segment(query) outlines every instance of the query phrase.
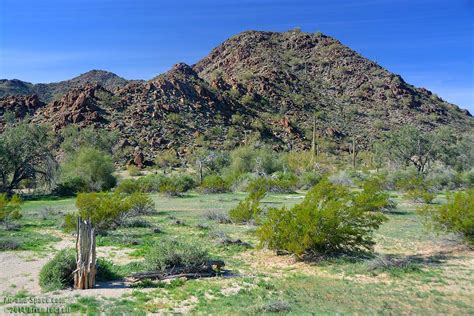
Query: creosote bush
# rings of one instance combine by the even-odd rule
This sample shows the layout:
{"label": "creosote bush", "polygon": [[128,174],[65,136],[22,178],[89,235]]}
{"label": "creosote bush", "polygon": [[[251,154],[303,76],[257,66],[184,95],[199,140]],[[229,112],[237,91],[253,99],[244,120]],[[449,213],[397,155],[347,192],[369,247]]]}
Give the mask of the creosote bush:
{"label": "creosote bush", "polygon": [[141,192],[145,193],[158,192],[166,194],[170,196],[176,196],[193,189],[196,185],[194,178],[188,175],[180,174],[178,175],[150,175],[136,179],[125,179],[120,182],[116,189],[117,192],[130,194],[134,192]]}
{"label": "creosote bush", "polygon": [[323,254],[345,252],[365,251],[370,250],[374,244],[372,234],[387,218],[375,209],[370,211],[359,205],[356,201],[361,193],[351,193],[344,185],[334,184],[325,179],[309,191],[301,204],[295,206],[291,209],[283,208],[279,209],[275,208],[269,210],[267,217],[257,231],[258,236],[262,245],[266,245],[271,249],[288,251],[299,256],[315,254]]}
{"label": "creosote bush", "polygon": [[260,202],[264,197],[266,193],[266,189],[265,182],[254,182],[250,189],[248,196],[244,200],[239,202],[237,206],[229,211],[229,216],[232,221],[240,223],[249,222],[253,220],[257,221],[263,210],[260,206]]}
{"label": "creosote bush", "polygon": [[391,209],[396,207],[395,202],[389,199],[389,194],[383,190],[384,186],[384,178],[380,177],[372,177],[362,182],[362,191],[354,196],[354,202],[356,206],[366,211],[375,211],[386,210]]}
{"label": "creosote bush", "polygon": [[469,190],[447,194],[447,202],[448,203],[436,206],[427,206],[419,209],[419,213],[425,217],[427,226],[438,231],[449,232],[462,235],[469,243],[474,243],[474,189],[467,189]]}
{"label": "creosote bush", "polygon": [[221,193],[228,192],[229,190],[229,186],[227,182],[221,177],[217,175],[210,175],[206,177],[205,177],[201,186],[201,189],[203,193]]}

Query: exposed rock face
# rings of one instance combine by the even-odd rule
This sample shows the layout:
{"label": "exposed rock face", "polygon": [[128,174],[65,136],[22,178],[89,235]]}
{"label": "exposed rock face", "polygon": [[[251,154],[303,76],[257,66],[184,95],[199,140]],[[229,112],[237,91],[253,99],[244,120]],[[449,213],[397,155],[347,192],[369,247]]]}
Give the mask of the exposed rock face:
{"label": "exposed rock face", "polygon": [[[281,33],[250,31],[234,36],[215,49],[205,58],[192,67],[182,63],[175,65],[171,70],[148,81],[127,81],[110,73],[93,71],[66,82],[51,84],[65,88],[68,93],[46,105],[34,97],[7,97],[0,100],[0,109],[13,108],[21,120],[27,113],[37,122],[51,124],[57,132],[68,125],[93,126],[101,129],[118,131],[120,138],[115,147],[128,155],[123,161],[142,166],[153,160],[159,151],[172,148],[181,156],[185,156],[195,148],[204,146],[213,149],[230,149],[249,142],[266,143],[276,150],[299,149],[310,149],[314,116],[317,112],[317,137],[326,137],[344,149],[349,135],[356,135],[359,146],[366,146],[384,131],[412,123],[427,131],[446,125],[463,130],[473,130],[474,121],[468,112],[444,101],[425,89],[412,87],[400,77],[391,73],[346,47],[336,40],[318,33],[287,32]],[[45,86],[34,85],[35,91]],[[23,88],[31,88],[27,83]]]}
{"label": "exposed rock face", "polygon": [[45,121],[51,124],[56,131],[70,124],[76,124],[81,127],[92,125],[99,123],[105,123],[105,110],[98,106],[98,93],[111,94],[99,85],[88,85],[83,88],[74,88],[59,100],[52,102],[42,109],[38,116],[41,121]]}
{"label": "exposed rock face", "polygon": [[12,119],[20,120],[25,118],[27,116],[33,116],[38,109],[45,106],[45,103],[40,101],[37,95],[23,96],[10,96],[0,99],[0,132],[4,131],[3,130],[4,124],[4,114],[9,112],[13,115]]}

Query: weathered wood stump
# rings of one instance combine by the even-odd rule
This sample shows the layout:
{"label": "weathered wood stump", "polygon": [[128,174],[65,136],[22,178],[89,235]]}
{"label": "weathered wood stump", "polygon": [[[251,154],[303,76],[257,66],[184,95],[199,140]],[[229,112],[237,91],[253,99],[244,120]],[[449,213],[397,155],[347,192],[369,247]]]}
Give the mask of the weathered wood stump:
{"label": "weathered wood stump", "polygon": [[93,288],[95,284],[96,268],[96,242],[95,231],[89,219],[87,220],[82,220],[79,216],[77,225],[76,248],[76,258],[77,266],[74,277],[74,289],[88,289]]}

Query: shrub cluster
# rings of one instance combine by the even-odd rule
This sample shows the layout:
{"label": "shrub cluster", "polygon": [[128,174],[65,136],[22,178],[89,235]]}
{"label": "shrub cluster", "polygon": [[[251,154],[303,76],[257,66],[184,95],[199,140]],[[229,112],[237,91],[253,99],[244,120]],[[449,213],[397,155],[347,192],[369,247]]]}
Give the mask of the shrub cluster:
{"label": "shrub cluster", "polygon": [[97,231],[102,232],[108,229],[120,226],[129,218],[146,214],[152,211],[154,207],[153,201],[145,194],[137,192],[130,195],[126,195],[116,192],[112,193],[81,193],[77,196],[76,205],[78,212],[65,215],[65,230],[70,231],[75,230],[78,216],[84,219],[90,219]]}
{"label": "shrub cluster", "polygon": [[150,270],[157,270],[163,272],[165,272],[171,269],[178,269],[183,273],[194,272],[208,262],[209,256],[208,252],[199,245],[173,239],[162,239],[151,244],[148,251],[145,255],[145,266]]}
{"label": "shrub cluster", "polygon": [[203,183],[201,185],[201,189],[203,193],[221,193],[228,192],[229,190],[229,186],[227,182],[221,177],[217,175],[209,175],[203,179]]}
{"label": "shrub cluster", "polygon": [[267,217],[257,231],[260,241],[271,249],[288,251],[300,256],[306,254],[370,250],[373,245],[372,234],[387,218],[374,208],[369,211],[357,203],[360,193],[351,193],[345,186],[331,183],[328,179],[324,179],[308,192],[303,202],[291,209],[283,208],[279,209],[273,208],[268,211]]}
{"label": "shrub cluster", "polygon": [[135,179],[126,179],[120,182],[116,189],[117,192],[130,194],[134,192],[150,193],[155,192],[163,193],[171,196],[175,196],[193,189],[196,185],[194,178],[188,175],[181,174],[179,175],[149,175]]}
{"label": "shrub cluster", "polygon": [[448,194],[447,197],[447,203],[437,206],[427,206],[419,210],[420,213],[425,216],[427,226],[435,229],[435,230],[460,234],[470,243],[474,243],[474,189],[467,189],[469,190]]}
{"label": "shrub cluster", "polygon": [[86,192],[103,191],[108,190],[115,186],[116,180],[113,174],[115,169],[112,158],[109,154],[95,148],[84,147],[73,153],[68,157],[66,161],[61,167],[61,181],[56,189],[55,194],[62,195],[75,194],[81,192]]}
{"label": "shrub cluster", "polygon": [[260,187],[264,188],[266,192],[285,193],[290,193],[294,192],[297,187],[298,182],[298,178],[292,173],[286,173],[278,172],[269,177],[259,177],[253,180],[249,183],[247,187],[247,191],[251,192]]}
{"label": "shrub cluster", "polygon": [[237,206],[229,211],[229,216],[232,221],[240,223],[248,222],[252,221],[257,221],[259,217],[263,210],[260,206],[260,202],[266,194],[266,190],[265,183],[259,182],[254,182],[252,186],[248,195],[245,200],[239,202]]}

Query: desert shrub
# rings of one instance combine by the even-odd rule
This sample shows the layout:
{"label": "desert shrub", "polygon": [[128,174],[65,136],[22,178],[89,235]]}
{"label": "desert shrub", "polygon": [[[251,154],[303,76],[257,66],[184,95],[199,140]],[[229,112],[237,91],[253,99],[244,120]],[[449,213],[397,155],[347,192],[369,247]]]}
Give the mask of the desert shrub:
{"label": "desert shrub", "polygon": [[62,183],[66,183],[72,181],[77,183],[79,178],[85,185],[85,191],[90,192],[107,190],[115,186],[116,182],[116,178],[112,175],[115,169],[112,159],[110,155],[97,149],[84,147],[80,149],[72,154],[61,167],[61,175]]}
{"label": "desert shrub", "polygon": [[295,188],[296,188],[298,179],[292,174],[287,177],[276,175],[271,177],[259,177],[249,181],[247,186],[246,191],[251,192],[257,187],[264,187],[265,191],[272,192],[285,193],[289,193],[294,192]]}
{"label": "desert shrub", "polygon": [[148,228],[153,227],[153,224],[146,220],[142,218],[132,218],[124,221],[121,225],[123,227],[131,227],[138,228],[136,227],[144,228]]}
{"label": "desert shrub", "polygon": [[383,190],[384,186],[384,179],[379,176],[377,177],[372,177],[366,180],[362,184],[362,191],[355,195],[354,199],[354,203],[359,207],[365,211],[374,211],[387,210],[396,207],[395,202],[389,199],[389,194]]}
{"label": "desert shrub", "polygon": [[262,148],[257,149],[249,146],[246,147],[240,147],[234,150],[231,154],[231,162],[224,172],[229,177],[234,179],[245,173],[254,173],[260,175],[268,175],[278,171],[283,171],[284,167],[283,161],[280,156],[275,154],[272,149]]}
{"label": "desert shrub", "polygon": [[22,245],[21,241],[9,238],[3,239],[5,238],[0,238],[0,251],[17,250],[21,248],[22,246]]}
{"label": "desert shrub", "polygon": [[75,153],[79,149],[87,146],[88,147],[95,148],[103,152],[112,153],[114,144],[116,144],[119,135],[117,131],[109,131],[102,129],[96,129],[93,127],[80,128],[74,125],[70,125],[60,131],[64,141],[61,144],[61,149],[69,155]]}
{"label": "desert shrub", "polygon": [[435,199],[436,195],[435,193],[431,192],[428,191],[421,188],[422,189],[412,189],[406,192],[406,196],[411,200],[415,202],[425,203],[429,204],[430,203]]}
{"label": "desert shrub", "polygon": [[288,302],[279,300],[275,300],[277,301],[271,301],[267,303],[258,309],[258,312],[269,313],[287,313],[291,310],[291,306]]}
{"label": "desert shrub", "polygon": [[140,190],[138,191],[151,193],[152,192],[158,192],[160,191],[160,187],[167,177],[163,175],[147,175],[136,180],[138,184],[139,189]]}
{"label": "desert shrub", "polygon": [[119,279],[123,276],[122,275],[119,270],[118,266],[114,265],[113,262],[107,259],[103,258],[97,258],[96,267],[96,281],[102,282],[106,281],[110,281]]}
{"label": "desert shrub", "polygon": [[284,208],[279,209],[273,208],[268,211],[267,217],[257,231],[258,236],[262,245],[266,245],[271,249],[288,251],[299,256],[318,253],[352,252],[353,251],[370,250],[374,244],[372,234],[387,218],[379,212],[369,212],[354,202],[360,193],[352,193],[343,185],[331,183],[328,179],[324,179],[309,191],[302,203],[290,209]]}
{"label": "desert shrub", "polygon": [[78,211],[74,213],[70,213],[65,216],[65,222],[64,227],[66,231],[73,231],[76,227],[77,220],[78,216],[84,219],[90,219],[96,230],[100,233],[108,229],[114,228],[123,224],[126,220],[130,218],[147,214],[153,210],[154,204],[152,200],[145,194],[136,192],[130,195],[126,195],[115,192],[113,193],[82,193],[77,196],[76,203]]}
{"label": "desert shrub", "polygon": [[419,210],[420,214],[425,217],[427,226],[439,231],[455,233],[462,235],[469,243],[474,243],[474,189],[467,189],[469,190],[448,194],[447,197],[447,203],[439,206],[427,206]]}
{"label": "desert shrub", "polygon": [[52,193],[55,195],[60,196],[71,196],[75,195],[80,192],[84,192],[88,191],[88,187],[86,181],[78,177],[72,177],[66,179],[59,183],[53,191]]}
{"label": "desert shrub", "polygon": [[232,221],[240,223],[253,221],[251,220],[257,221],[259,217],[263,210],[260,206],[260,202],[266,194],[266,189],[265,182],[254,182],[250,190],[248,195],[245,200],[239,202],[237,206],[229,211],[229,216]]}
{"label": "desert shrub", "polygon": [[400,189],[400,186],[403,186],[403,182],[406,178],[415,177],[417,176],[417,171],[413,168],[406,168],[404,169],[391,170],[386,172],[385,171],[386,177],[386,188],[390,190],[396,190]]}
{"label": "desert shrub", "polygon": [[170,196],[177,196],[195,187],[195,182],[193,178],[187,175],[180,175],[178,176],[170,176],[162,179],[162,182],[159,188],[159,191],[166,194]]}
{"label": "desert shrub", "polygon": [[334,184],[348,186],[352,186],[355,184],[354,183],[351,177],[347,171],[340,171],[340,172],[330,175],[328,179],[329,179],[330,182]]}
{"label": "desert shrub", "polygon": [[423,175],[418,173],[414,168],[408,168],[404,170],[395,171],[391,176],[387,177],[387,182],[393,187],[391,188],[406,192],[414,189],[418,189],[424,187],[424,179]]}
{"label": "desert shrub", "polygon": [[208,220],[216,221],[217,223],[226,224],[231,223],[231,221],[228,215],[224,213],[210,210],[211,211],[207,211],[205,215]]}
{"label": "desert shrub", "polygon": [[173,149],[168,149],[158,154],[155,159],[155,164],[161,168],[162,168],[165,173],[166,173],[167,169],[171,169],[173,167],[177,166],[180,162],[179,158],[176,151]]}
{"label": "desert shrub", "polygon": [[161,239],[151,244],[148,251],[145,255],[145,264],[147,269],[165,272],[171,269],[180,269],[181,272],[192,272],[205,264],[209,259],[209,255],[207,251],[198,244],[171,239]]}
{"label": "desert shrub", "polygon": [[203,193],[219,193],[228,192],[229,190],[229,186],[227,182],[221,177],[217,175],[212,175],[205,177],[201,186],[201,189]]}
{"label": "desert shrub", "polygon": [[[73,274],[77,267],[76,260],[76,255],[74,249],[65,249],[60,251],[49,261],[41,269],[39,276],[39,282],[43,291],[51,291],[64,289],[73,286],[74,280],[74,276]],[[107,281],[119,279],[121,277],[116,266],[109,260],[101,258],[98,258],[96,264],[96,281]]]}
{"label": "desert shrub", "polygon": [[133,165],[129,165],[127,168],[128,175],[133,177],[141,175],[141,171],[140,170],[137,166]]}
{"label": "desert shrub", "polygon": [[73,272],[76,268],[76,260],[75,253],[73,249],[66,249],[60,251],[47,263],[43,266],[40,272],[39,277],[39,281],[41,288],[45,291],[52,291],[57,290],[64,289],[73,285]]}
{"label": "desert shrub", "polygon": [[135,192],[141,192],[142,190],[139,181],[134,179],[123,179],[119,184],[115,190],[116,191],[120,193],[131,194]]}
{"label": "desert shrub", "polygon": [[302,173],[299,179],[298,186],[303,189],[308,189],[314,186],[322,180],[322,176],[319,174],[315,172],[308,171]]}
{"label": "desert shrub", "polygon": [[21,205],[21,201],[18,195],[14,195],[9,199],[6,194],[0,194],[0,223],[4,224],[5,229],[9,229],[14,221],[18,220],[22,217],[20,203]]}
{"label": "desert shrub", "polygon": [[443,168],[437,168],[432,170],[426,175],[426,179],[431,185],[433,189],[438,190],[452,190],[460,186],[461,182],[456,173],[450,168],[445,167]]}
{"label": "desert shrub", "polygon": [[473,188],[474,186],[474,169],[458,174],[459,181],[463,187],[468,188]]}

